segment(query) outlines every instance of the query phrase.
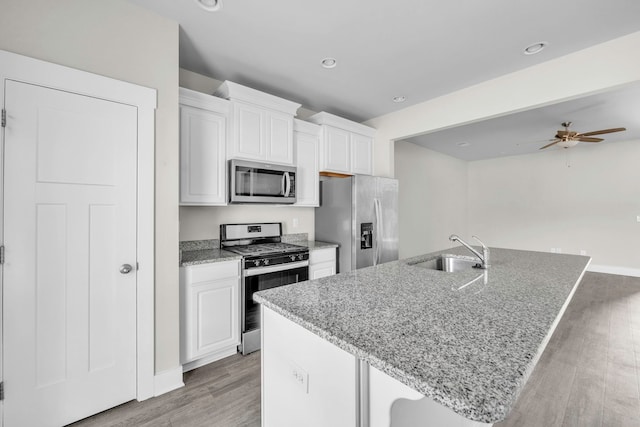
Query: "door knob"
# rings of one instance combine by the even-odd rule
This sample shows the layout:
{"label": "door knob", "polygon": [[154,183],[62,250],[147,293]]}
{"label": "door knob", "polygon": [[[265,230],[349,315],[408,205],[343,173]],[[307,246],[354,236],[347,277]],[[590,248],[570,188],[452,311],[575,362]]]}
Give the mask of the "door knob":
{"label": "door knob", "polygon": [[122,264],[119,270],[121,274],[127,274],[131,272],[132,270],[132,266],[129,264]]}

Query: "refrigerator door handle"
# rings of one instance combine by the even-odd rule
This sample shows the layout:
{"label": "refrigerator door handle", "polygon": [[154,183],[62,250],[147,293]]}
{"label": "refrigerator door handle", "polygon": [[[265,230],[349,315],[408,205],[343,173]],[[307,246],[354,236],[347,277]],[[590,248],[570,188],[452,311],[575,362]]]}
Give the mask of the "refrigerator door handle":
{"label": "refrigerator door handle", "polygon": [[374,209],[376,221],[376,232],[374,237],[375,243],[375,247],[373,265],[377,265],[380,261],[380,248],[382,232],[382,219],[381,208],[379,199],[375,198],[374,201]]}

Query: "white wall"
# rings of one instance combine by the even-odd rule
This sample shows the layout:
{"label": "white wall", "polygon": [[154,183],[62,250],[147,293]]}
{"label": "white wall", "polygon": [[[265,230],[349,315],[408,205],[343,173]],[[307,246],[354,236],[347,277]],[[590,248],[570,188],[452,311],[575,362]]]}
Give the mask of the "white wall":
{"label": "white wall", "polygon": [[454,233],[464,238],[467,237],[467,162],[404,141],[400,141],[395,144],[396,177],[399,181],[399,237],[400,245],[399,258],[405,258],[438,250],[453,246],[447,237]]}
{"label": "white wall", "polygon": [[544,251],[560,247],[563,253],[579,254],[582,249],[593,258],[592,264],[599,265],[640,269],[640,251],[638,247],[640,224],[635,219],[640,213],[640,140],[614,143],[585,144],[566,150],[552,150],[535,154],[471,162],[468,166],[469,223],[467,228],[493,246]]}
{"label": "white wall", "polygon": [[[287,234],[296,233],[307,233],[310,240],[314,239],[314,208],[304,207],[256,206],[238,205],[234,206],[210,207],[180,207],[180,241],[190,240],[219,239],[219,225],[225,223],[266,222],[283,222],[283,233]],[[180,86],[208,94],[212,94],[222,81],[180,68]],[[304,115],[308,116],[312,111],[301,109]],[[294,220],[298,220],[298,226],[294,227]]]}
{"label": "white wall", "polygon": [[178,24],[122,0],[35,0],[27,2],[19,0],[3,0],[0,10],[0,49],[157,89],[158,93],[158,107],[156,111],[156,197],[155,224],[156,229],[155,276],[156,343],[155,362],[156,373],[179,366],[178,267],[178,209],[177,205],[178,185]]}

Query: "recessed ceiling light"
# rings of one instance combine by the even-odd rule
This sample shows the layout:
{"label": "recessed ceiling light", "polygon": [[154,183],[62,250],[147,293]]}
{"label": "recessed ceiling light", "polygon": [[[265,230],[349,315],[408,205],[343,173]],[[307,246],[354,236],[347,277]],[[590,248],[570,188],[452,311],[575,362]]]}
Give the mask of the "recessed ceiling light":
{"label": "recessed ceiling light", "polygon": [[218,10],[223,7],[222,6],[222,0],[195,0],[196,3],[203,9],[209,12],[213,12]]}
{"label": "recessed ceiling light", "polygon": [[524,54],[527,55],[531,55],[536,54],[542,51],[548,44],[547,42],[537,42],[527,46],[524,50]]}
{"label": "recessed ceiling light", "polygon": [[406,101],[406,97],[404,96],[397,96],[393,97],[393,102],[397,103],[401,103]]}
{"label": "recessed ceiling light", "polygon": [[457,146],[462,147],[467,147],[471,145],[469,142],[463,141],[464,142],[459,142],[458,141]]}
{"label": "recessed ceiling light", "polygon": [[337,64],[337,60],[334,58],[329,57],[327,58],[326,58],[321,61],[322,67],[329,69],[331,68],[335,68]]}

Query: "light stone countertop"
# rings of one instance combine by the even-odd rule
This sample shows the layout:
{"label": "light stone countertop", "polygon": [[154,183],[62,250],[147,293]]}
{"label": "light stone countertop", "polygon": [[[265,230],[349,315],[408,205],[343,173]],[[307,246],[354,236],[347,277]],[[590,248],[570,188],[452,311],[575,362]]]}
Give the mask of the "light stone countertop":
{"label": "light stone countertop", "polygon": [[[492,424],[504,419],[511,409],[549,339],[549,332],[590,261],[590,257],[573,255],[491,248],[491,264],[485,285],[482,270],[448,273],[410,265],[443,253],[471,255],[465,248],[458,247],[426,255],[379,265],[337,275],[254,293],[254,299],[344,350],[368,362],[372,366],[468,419]],[[469,286],[457,289],[473,280]]]}

